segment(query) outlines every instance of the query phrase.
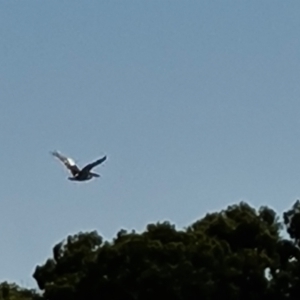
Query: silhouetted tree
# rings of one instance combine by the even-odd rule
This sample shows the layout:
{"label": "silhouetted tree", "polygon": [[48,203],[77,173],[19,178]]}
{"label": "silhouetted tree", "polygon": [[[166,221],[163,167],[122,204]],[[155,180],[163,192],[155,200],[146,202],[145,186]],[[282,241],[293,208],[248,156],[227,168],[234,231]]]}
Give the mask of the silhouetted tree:
{"label": "silhouetted tree", "polygon": [[[149,224],[144,232],[138,233],[121,230],[111,242],[104,242],[96,232],[89,232],[67,237],[67,241],[57,244],[53,249],[53,258],[47,260],[45,264],[37,267],[33,275],[39,286],[44,292],[45,299],[51,300],[108,299],[151,299],[158,298],[183,299],[235,299],[252,300],[267,299],[299,299],[300,284],[299,261],[300,221],[300,204],[295,204],[291,211],[285,212],[283,225],[274,211],[267,207],[261,207],[258,211],[243,202],[237,205],[230,206],[218,213],[211,213],[182,230],[178,230],[169,222]],[[284,224],[292,239],[284,239],[280,234]]]}
{"label": "silhouetted tree", "polygon": [[36,290],[22,288],[17,285],[14,283],[3,282],[1,283],[0,284],[0,300],[42,300],[43,298],[42,296],[38,294]]}

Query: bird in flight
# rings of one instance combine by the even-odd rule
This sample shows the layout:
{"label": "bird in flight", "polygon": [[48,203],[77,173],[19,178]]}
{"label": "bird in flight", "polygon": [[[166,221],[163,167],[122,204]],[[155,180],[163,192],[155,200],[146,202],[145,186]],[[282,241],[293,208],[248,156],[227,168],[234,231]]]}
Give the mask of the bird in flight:
{"label": "bird in flight", "polygon": [[65,156],[58,152],[58,151],[54,151],[50,153],[60,160],[71,173],[73,175],[72,177],[68,177],[69,180],[76,181],[86,181],[91,179],[94,177],[100,177],[100,175],[91,171],[94,167],[102,163],[106,160],[107,157],[105,156],[87,165],[81,169],[80,170],[73,159]]}

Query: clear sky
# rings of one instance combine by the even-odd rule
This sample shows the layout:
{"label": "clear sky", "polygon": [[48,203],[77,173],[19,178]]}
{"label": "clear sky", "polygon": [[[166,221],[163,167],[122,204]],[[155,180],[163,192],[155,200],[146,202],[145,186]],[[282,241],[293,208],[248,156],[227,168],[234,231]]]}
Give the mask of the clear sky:
{"label": "clear sky", "polygon": [[[257,208],[265,204],[280,213],[289,208],[300,197],[300,1],[184,1],[180,0],[126,1],[0,1],[0,150],[1,178],[0,199],[0,281],[7,280],[35,287],[35,282],[31,277],[36,265],[44,263],[52,254],[52,247],[70,234],[94,229],[108,241],[121,229],[143,231],[149,222],[169,221],[181,228],[204,216],[207,212],[218,211],[242,200]],[[80,166],[106,154],[107,161],[95,169],[102,177],[86,183],[75,183],[67,180],[68,172],[49,152],[56,149],[74,158]]]}

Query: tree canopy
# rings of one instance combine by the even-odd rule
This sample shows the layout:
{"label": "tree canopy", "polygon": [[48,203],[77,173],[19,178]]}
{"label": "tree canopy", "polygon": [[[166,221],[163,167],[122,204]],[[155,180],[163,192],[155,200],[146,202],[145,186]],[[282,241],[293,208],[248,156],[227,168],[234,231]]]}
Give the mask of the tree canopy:
{"label": "tree canopy", "polygon": [[[243,202],[228,207],[220,212],[210,213],[183,229],[178,229],[169,222],[159,222],[155,224],[148,224],[144,232],[139,233],[120,230],[112,241],[105,241],[96,231],[79,233],[68,237],[53,247],[53,254],[44,264],[37,266],[33,274],[44,299],[52,300],[111,299],[160,299],[167,298],[179,300],[184,299],[239,299],[248,300],[271,299],[300,299],[300,266],[299,262],[300,232],[300,204],[298,200],[290,210],[283,213],[282,221],[275,211],[265,206],[257,210]],[[2,284],[2,299],[38,299],[38,294],[34,293],[16,297],[18,288]]]}
{"label": "tree canopy", "polygon": [[22,288],[17,285],[14,283],[9,283],[5,281],[0,284],[0,300],[40,300],[44,299],[40,294],[35,291],[36,290],[30,289]]}

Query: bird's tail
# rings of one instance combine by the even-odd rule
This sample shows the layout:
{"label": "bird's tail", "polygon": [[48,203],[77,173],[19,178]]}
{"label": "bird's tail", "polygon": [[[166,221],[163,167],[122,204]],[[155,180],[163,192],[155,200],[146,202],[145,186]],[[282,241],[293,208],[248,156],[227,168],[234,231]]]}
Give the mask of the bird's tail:
{"label": "bird's tail", "polygon": [[95,177],[100,177],[100,175],[96,173],[90,172],[91,175]]}

